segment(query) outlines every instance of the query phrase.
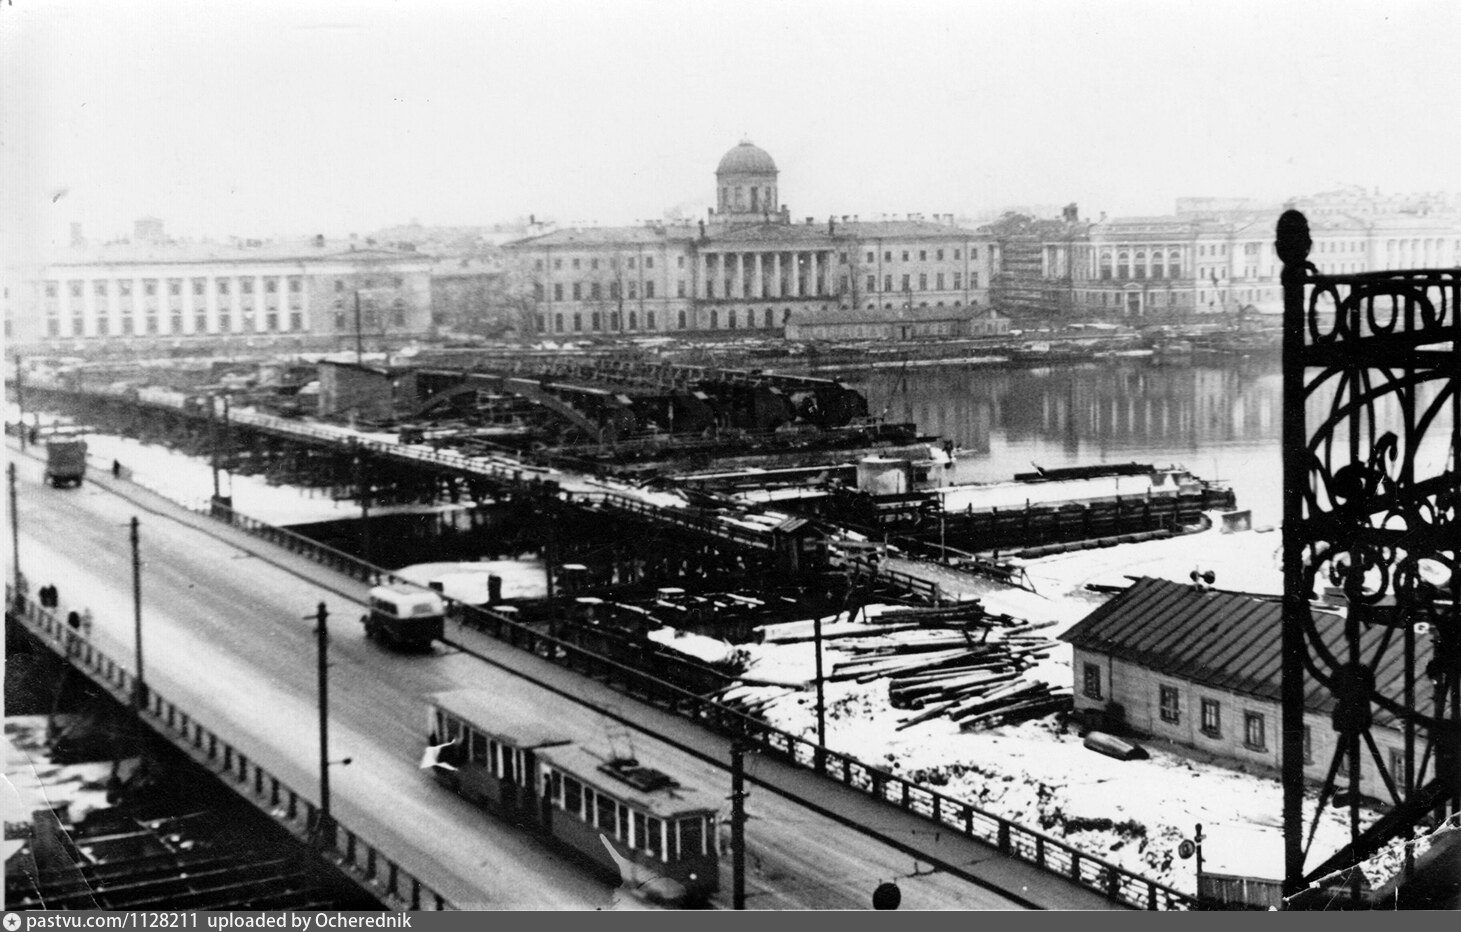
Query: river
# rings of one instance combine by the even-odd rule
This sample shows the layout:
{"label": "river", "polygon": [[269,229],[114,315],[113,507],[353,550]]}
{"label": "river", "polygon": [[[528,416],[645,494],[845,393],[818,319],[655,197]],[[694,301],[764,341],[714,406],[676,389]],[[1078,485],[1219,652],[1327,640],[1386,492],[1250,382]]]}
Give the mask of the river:
{"label": "river", "polygon": [[1186,466],[1201,477],[1231,483],[1240,508],[1252,508],[1255,524],[1278,524],[1282,508],[1281,444],[1282,414],[1281,369],[1277,356],[1216,364],[1157,365],[1151,359],[1126,357],[1032,369],[961,365],[846,371],[839,376],[866,395],[871,414],[914,423],[921,429],[983,455],[980,480],[1004,480],[1033,468],[1132,462]]}

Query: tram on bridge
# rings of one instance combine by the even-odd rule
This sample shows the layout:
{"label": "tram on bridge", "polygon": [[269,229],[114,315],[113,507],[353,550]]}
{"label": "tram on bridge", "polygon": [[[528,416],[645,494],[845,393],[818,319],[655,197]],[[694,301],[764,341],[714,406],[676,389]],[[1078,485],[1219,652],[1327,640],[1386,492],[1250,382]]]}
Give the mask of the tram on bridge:
{"label": "tram on bridge", "polygon": [[482,690],[458,689],[429,696],[428,747],[423,766],[430,767],[438,781],[486,808],[547,834],[608,877],[615,877],[637,897],[678,906],[703,906],[720,887],[717,847],[718,799],[710,793],[682,785],[664,772],[643,766],[632,758],[599,755],[559,727],[515,711]]}

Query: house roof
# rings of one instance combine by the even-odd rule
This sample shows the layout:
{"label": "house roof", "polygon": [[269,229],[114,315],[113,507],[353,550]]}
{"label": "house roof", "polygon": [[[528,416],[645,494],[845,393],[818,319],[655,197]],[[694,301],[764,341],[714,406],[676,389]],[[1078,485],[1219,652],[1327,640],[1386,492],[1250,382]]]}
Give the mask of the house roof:
{"label": "house roof", "polygon": [[567,743],[570,739],[563,727],[550,716],[538,711],[519,708],[484,690],[464,688],[431,694],[427,697],[431,704],[465,720],[480,731],[517,748],[538,748]]}
{"label": "house roof", "polygon": [[210,242],[169,242],[165,243],[127,242],[73,246],[57,250],[48,260],[51,266],[144,265],[261,262],[266,263],[323,261],[365,263],[378,262],[388,266],[400,263],[427,264],[430,256],[366,241],[336,240],[297,240],[258,242],[254,245]]}
{"label": "house roof", "polygon": [[[1079,649],[1105,654],[1178,679],[1276,702],[1280,701],[1282,610],[1279,598],[1207,589],[1158,579],[1139,578],[1131,586],[1059,636]],[[1404,664],[1400,637],[1392,636],[1375,671],[1376,693],[1399,701],[1404,692]],[[1339,612],[1314,610],[1315,628],[1326,651],[1343,657],[1344,618]],[[1305,706],[1311,712],[1328,713],[1335,707],[1332,694],[1311,676],[1306,679]],[[1363,628],[1360,640],[1361,654],[1369,664],[1377,655],[1387,629],[1379,624]],[[1426,682],[1422,672],[1432,656],[1429,636],[1416,639],[1416,689]],[[1394,718],[1377,706],[1374,719],[1381,724],[1393,724]]]}

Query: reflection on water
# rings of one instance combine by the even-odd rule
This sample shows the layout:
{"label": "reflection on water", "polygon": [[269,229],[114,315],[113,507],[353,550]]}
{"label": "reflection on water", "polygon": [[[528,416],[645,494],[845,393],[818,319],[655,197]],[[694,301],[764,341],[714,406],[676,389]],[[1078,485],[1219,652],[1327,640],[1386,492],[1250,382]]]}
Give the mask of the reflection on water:
{"label": "reflection on water", "polygon": [[1259,522],[1277,522],[1281,512],[1281,375],[1278,359],[1251,360],[1226,365],[1155,366],[1149,359],[1125,359],[1033,369],[958,366],[877,370],[845,374],[844,381],[867,394],[870,412],[916,423],[920,429],[986,455],[980,479],[1006,479],[1035,465],[1053,467],[1130,461],[1185,465],[1204,477],[1231,481],[1241,507],[1252,507]]}

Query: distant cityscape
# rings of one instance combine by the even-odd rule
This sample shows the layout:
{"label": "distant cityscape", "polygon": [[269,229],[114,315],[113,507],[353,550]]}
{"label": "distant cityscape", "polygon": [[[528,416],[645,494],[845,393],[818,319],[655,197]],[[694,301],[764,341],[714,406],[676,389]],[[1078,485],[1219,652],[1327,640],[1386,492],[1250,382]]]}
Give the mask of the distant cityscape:
{"label": "distant cityscape", "polygon": [[1306,213],[1315,239],[1311,261],[1328,273],[1461,266],[1461,196],[1437,193],[1397,194],[1350,186],[1270,204],[1235,198],[1180,198],[1169,216],[1087,217],[1072,203],[1052,217],[1013,212],[977,226],[950,213],[796,218],[782,193],[773,156],[743,140],[717,164],[711,206],[703,219],[648,221],[625,226],[564,226],[536,216],[495,225],[438,228],[414,223],[343,239],[304,235],[296,240],[176,241],[159,218],[139,218],[129,239],[96,243],[76,224],[69,244],[34,266],[5,268],[4,333],[10,346],[46,352],[133,352],[151,348],[323,350],[360,346],[389,347],[421,339],[607,340],[645,338],[833,340],[938,339],[1094,320],[1140,325],[1234,321],[1280,312],[1279,262],[1271,246],[1278,212],[1290,206]]}

